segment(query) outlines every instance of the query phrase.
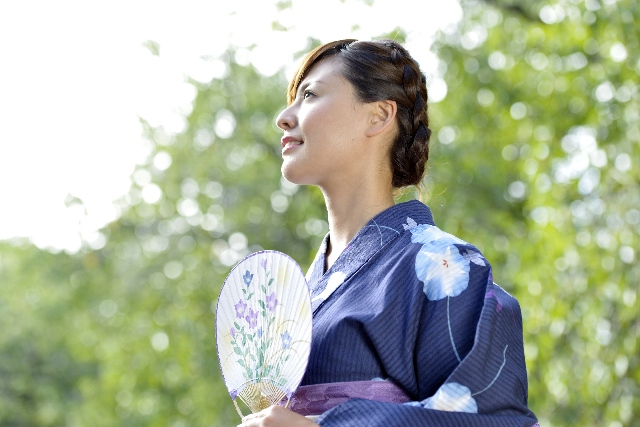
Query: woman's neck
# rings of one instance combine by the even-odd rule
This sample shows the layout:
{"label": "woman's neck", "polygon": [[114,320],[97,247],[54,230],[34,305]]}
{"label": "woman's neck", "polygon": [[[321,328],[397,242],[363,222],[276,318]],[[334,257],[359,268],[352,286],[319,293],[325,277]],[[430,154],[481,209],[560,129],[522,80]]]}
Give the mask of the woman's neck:
{"label": "woman's neck", "polygon": [[329,244],[327,248],[325,259],[325,271],[330,268],[349,243],[362,228],[376,215],[394,205],[391,188],[372,188],[371,184],[367,188],[363,188],[366,184],[357,188],[350,189],[343,187],[335,191],[323,191],[328,214],[328,219],[330,234]]}

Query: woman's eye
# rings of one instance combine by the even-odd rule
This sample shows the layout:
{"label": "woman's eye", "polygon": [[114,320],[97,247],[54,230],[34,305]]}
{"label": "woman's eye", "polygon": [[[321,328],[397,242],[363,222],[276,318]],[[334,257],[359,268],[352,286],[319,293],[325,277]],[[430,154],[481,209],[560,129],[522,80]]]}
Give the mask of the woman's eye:
{"label": "woman's eye", "polygon": [[303,99],[306,99],[312,96],[314,96],[313,92],[309,91],[310,90],[305,90],[303,93]]}

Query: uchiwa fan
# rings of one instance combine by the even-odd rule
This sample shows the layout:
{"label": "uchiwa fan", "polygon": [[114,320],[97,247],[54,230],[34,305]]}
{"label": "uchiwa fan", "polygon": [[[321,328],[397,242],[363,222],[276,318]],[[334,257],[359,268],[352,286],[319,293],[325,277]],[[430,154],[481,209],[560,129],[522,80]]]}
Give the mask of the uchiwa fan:
{"label": "uchiwa fan", "polygon": [[287,404],[300,383],[306,368],[310,350],[312,323],[312,316],[309,290],[303,273],[295,261],[285,254],[274,251],[261,251],[249,255],[234,267],[227,277],[220,292],[216,313],[216,333],[218,354],[224,381],[239,415],[244,417],[236,401],[238,396],[254,413],[288,398]]}

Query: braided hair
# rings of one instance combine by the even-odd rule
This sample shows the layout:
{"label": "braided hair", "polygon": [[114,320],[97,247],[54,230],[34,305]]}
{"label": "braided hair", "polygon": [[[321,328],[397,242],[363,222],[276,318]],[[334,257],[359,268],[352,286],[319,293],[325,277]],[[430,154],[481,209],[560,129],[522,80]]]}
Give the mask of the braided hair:
{"label": "braided hair", "polygon": [[361,102],[373,102],[383,100],[394,100],[397,105],[398,134],[391,148],[390,158],[392,170],[392,184],[395,189],[419,184],[424,176],[429,153],[429,142],[431,134],[428,121],[426,80],[417,63],[401,45],[391,40],[363,41],[348,39],[325,44],[310,52],[304,59],[290,83],[287,92],[287,97],[289,104],[294,101],[298,86],[306,74],[315,64],[328,57],[337,57],[342,62],[341,73],[354,87],[356,96]]}

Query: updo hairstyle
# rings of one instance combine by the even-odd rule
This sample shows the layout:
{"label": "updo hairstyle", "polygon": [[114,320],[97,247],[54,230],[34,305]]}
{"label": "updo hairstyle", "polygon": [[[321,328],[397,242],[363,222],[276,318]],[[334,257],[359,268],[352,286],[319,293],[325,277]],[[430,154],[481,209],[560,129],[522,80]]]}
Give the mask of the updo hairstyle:
{"label": "updo hairstyle", "polygon": [[290,82],[287,93],[287,100],[290,105],[295,99],[299,84],[314,65],[327,57],[337,57],[342,64],[341,73],[354,87],[357,99],[364,103],[386,100],[396,101],[397,106],[398,134],[391,149],[390,157],[393,175],[392,184],[395,189],[420,183],[425,173],[425,166],[428,159],[431,131],[428,126],[426,78],[420,70],[419,65],[401,45],[391,40],[363,41],[348,39],[328,43],[318,47],[307,54]]}

